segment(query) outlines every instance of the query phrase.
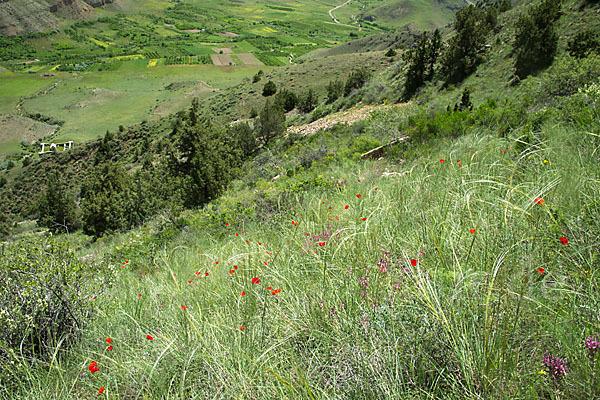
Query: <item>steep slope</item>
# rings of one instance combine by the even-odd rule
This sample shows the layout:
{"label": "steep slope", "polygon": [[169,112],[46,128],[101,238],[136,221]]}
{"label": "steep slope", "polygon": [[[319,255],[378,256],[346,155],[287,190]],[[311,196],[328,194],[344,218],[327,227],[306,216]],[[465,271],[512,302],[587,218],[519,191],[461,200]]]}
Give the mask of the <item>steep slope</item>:
{"label": "steep slope", "polygon": [[94,14],[93,6],[81,0],[12,0],[8,1],[0,2],[0,33],[8,36],[31,32],[33,33],[46,31],[54,29],[65,19],[74,20],[78,20],[87,18]]}

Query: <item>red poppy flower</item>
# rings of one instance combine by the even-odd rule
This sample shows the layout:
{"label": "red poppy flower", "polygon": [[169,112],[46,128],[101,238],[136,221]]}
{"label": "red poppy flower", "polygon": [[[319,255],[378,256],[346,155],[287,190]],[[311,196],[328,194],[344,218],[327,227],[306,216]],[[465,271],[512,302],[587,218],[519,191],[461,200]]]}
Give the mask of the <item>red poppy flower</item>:
{"label": "red poppy flower", "polygon": [[545,271],[544,268],[540,268],[542,267],[538,268],[537,267],[537,272],[541,274],[544,274]]}
{"label": "red poppy flower", "polygon": [[246,243],[249,244],[249,240],[246,240]]}
{"label": "red poppy flower", "polygon": [[537,197],[534,200],[534,202],[540,205],[542,205],[545,201],[544,199]]}
{"label": "red poppy flower", "polygon": [[245,326],[243,325],[239,328],[241,332],[242,331],[245,329]]}
{"label": "red poppy flower", "polygon": [[364,217],[363,216],[362,221],[366,221],[366,219],[368,218]]}
{"label": "red poppy flower", "polygon": [[272,290],[272,288],[273,287],[269,286],[266,288],[268,291]]}
{"label": "red poppy flower", "polygon": [[502,155],[504,152],[505,154],[505,150],[501,150]]}
{"label": "red poppy flower", "polygon": [[325,246],[325,242],[319,242],[318,245],[321,246]]}
{"label": "red poppy flower", "polygon": [[234,265],[234,270],[237,270],[238,268],[238,266],[236,265]]}
{"label": "red poppy flower", "polygon": [[325,204],[325,201],[322,201],[322,204]]}
{"label": "red poppy flower", "polygon": [[138,297],[142,297],[142,294],[138,294]]}
{"label": "red poppy flower", "polygon": [[462,161],[459,159],[456,161],[459,163]]}
{"label": "red poppy flower", "polygon": [[188,283],[191,284],[192,282],[192,280],[189,280]]}
{"label": "red poppy flower", "polygon": [[103,385],[100,389],[99,387],[98,393],[101,394],[104,392],[105,387]]}
{"label": "red poppy flower", "polygon": [[373,190],[378,191],[378,188],[377,187]]}
{"label": "red poppy flower", "polygon": [[347,205],[343,208],[348,209],[349,207],[349,205]]}
{"label": "red poppy flower", "polygon": [[442,163],[446,161],[444,159],[440,159],[441,164]]}
{"label": "red poppy flower", "polygon": [[151,341],[152,339],[153,341],[153,337],[152,336],[148,334],[146,337],[147,339]]}
{"label": "red poppy flower", "polygon": [[470,229],[470,233],[473,234],[477,231],[474,229]]}
{"label": "red poppy flower", "polygon": [[566,245],[568,244],[568,239],[564,237],[561,237],[560,240],[561,244]]}
{"label": "red poppy flower", "polygon": [[237,233],[234,235],[237,237],[240,235]]}
{"label": "red poppy flower", "polygon": [[356,197],[360,199],[362,196],[359,194],[357,194]]}
{"label": "red poppy flower", "polygon": [[333,217],[335,218],[335,220],[339,221],[339,217],[337,216]]}
{"label": "red poppy flower", "polygon": [[257,277],[254,278],[250,281],[254,284],[258,284],[260,283],[260,279]]}
{"label": "red poppy flower", "polygon": [[462,167],[462,164],[458,164],[459,167]]}
{"label": "red poppy flower", "polygon": [[416,259],[411,259],[411,264],[412,266],[416,266],[418,262]]}
{"label": "red poppy flower", "polygon": [[225,223],[225,226],[229,226],[229,223]]}
{"label": "red poppy flower", "polygon": [[332,207],[329,207],[329,210],[332,210]]}
{"label": "red poppy flower", "polygon": [[198,270],[198,272],[195,272],[195,275],[199,276],[201,274]]}
{"label": "red poppy flower", "polygon": [[246,292],[244,291],[242,292],[241,293],[240,295],[243,296],[241,297],[245,296]]}
{"label": "red poppy flower", "polygon": [[95,372],[99,371],[99,369],[96,362],[94,361],[93,361],[89,364],[88,369],[91,373],[95,373]]}
{"label": "red poppy flower", "polygon": [[182,305],[181,308],[184,312],[188,307],[184,305]]}
{"label": "red poppy flower", "polygon": [[206,271],[205,276],[208,277],[209,275],[208,271],[207,273]]}
{"label": "red poppy flower", "polygon": [[113,350],[113,346],[111,345],[109,345],[106,350],[108,351],[112,351]]}
{"label": "red poppy flower", "polygon": [[234,270],[230,270],[229,273],[232,274],[234,273]]}
{"label": "red poppy flower", "polygon": [[295,226],[297,226],[297,223],[294,221],[292,221],[292,224]]}
{"label": "red poppy flower", "polygon": [[106,342],[110,344],[112,342],[112,338],[108,337],[110,338],[105,339]]}
{"label": "red poppy flower", "polygon": [[310,233],[306,233],[306,236],[310,236]]}
{"label": "red poppy flower", "polygon": [[214,263],[217,265],[220,263],[217,261]]}
{"label": "red poppy flower", "polygon": [[301,204],[301,201],[298,201],[299,204]]}
{"label": "red poppy flower", "polygon": [[362,182],[360,181],[362,180],[358,179],[358,183]]}

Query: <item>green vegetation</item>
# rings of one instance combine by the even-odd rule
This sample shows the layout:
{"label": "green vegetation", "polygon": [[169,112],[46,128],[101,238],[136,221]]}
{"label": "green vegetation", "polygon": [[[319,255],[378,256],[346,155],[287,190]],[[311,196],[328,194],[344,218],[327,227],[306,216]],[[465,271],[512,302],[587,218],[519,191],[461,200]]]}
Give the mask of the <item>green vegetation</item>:
{"label": "green vegetation", "polygon": [[[242,82],[209,96],[200,96],[175,115],[114,130],[73,150],[32,158],[27,166],[17,155],[4,161],[3,206],[0,222],[21,221],[31,213],[27,206],[41,194],[47,202],[71,203],[59,181],[68,186],[81,213],[83,229],[37,246],[26,240],[52,236],[44,229],[15,224],[0,257],[0,278],[9,289],[1,293],[0,324],[18,329],[0,341],[0,398],[130,398],[435,399],[599,399],[600,340],[598,275],[600,216],[598,154],[600,147],[600,55],[593,49],[600,17],[575,0],[561,4],[554,58],[515,78],[514,68],[530,39],[518,26],[550,3],[544,0],[530,4],[485,3],[464,8],[456,17],[453,31],[426,32],[392,45],[382,36],[347,47],[357,49],[381,41],[379,50],[347,57],[346,44],[322,59],[313,54],[288,67],[252,71]],[[199,2],[167,4],[170,31],[218,27],[225,20],[219,7],[201,15]],[[265,52],[285,38],[265,28],[285,30],[287,24],[257,25],[265,36],[251,45]],[[266,8],[273,13],[292,13],[297,3],[281,2]],[[185,90],[190,82],[178,81],[164,86],[165,91]],[[109,48],[119,44],[113,37],[93,36]],[[58,311],[60,331],[45,330]],[[277,89],[266,99],[261,92],[270,82]],[[70,306],[81,306],[82,315],[64,313]],[[385,52],[392,47],[404,54],[387,58]],[[249,14],[247,1],[231,5]],[[217,46],[219,57],[233,54]],[[404,95],[408,103],[390,104]],[[345,6],[334,11],[343,19]],[[26,315],[15,309],[25,303]]]}
{"label": "green vegetation", "polygon": [[560,9],[561,5],[561,0],[546,0],[537,6],[530,9],[528,13],[521,15],[516,25],[516,37],[514,45],[514,51],[516,54],[515,66],[516,70],[516,75],[521,78],[548,66],[552,63],[557,52],[558,38],[554,24],[561,15]]}

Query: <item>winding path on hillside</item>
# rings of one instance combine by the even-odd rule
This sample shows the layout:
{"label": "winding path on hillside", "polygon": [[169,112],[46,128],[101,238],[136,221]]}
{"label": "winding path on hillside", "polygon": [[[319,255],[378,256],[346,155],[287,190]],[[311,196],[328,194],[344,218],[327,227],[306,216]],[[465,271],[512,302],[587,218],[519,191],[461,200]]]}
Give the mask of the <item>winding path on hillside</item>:
{"label": "winding path on hillside", "polygon": [[[342,4],[335,7],[330,10],[329,11],[329,15],[335,23],[340,24],[339,20],[337,20],[333,14],[334,11],[345,6],[351,2],[353,0],[348,0]],[[343,24],[341,25],[345,25],[347,24]]]}

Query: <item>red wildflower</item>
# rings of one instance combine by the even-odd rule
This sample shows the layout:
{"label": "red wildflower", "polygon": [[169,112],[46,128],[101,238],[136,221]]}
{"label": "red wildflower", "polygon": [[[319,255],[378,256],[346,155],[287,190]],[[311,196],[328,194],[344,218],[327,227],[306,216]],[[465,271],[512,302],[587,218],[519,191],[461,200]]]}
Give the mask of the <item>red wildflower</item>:
{"label": "red wildflower", "polygon": [[240,235],[237,233],[234,235],[237,237]]}
{"label": "red wildflower", "polygon": [[295,226],[298,224],[294,221],[292,221],[292,224]]}
{"label": "red wildflower", "polygon": [[470,229],[470,233],[473,234],[477,231],[474,229]]}
{"label": "red wildflower", "polygon": [[258,242],[258,245],[262,245],[262,243],[260,242]]}
{"label": "red wildflower", "polygon": [[108,337],[110,338],[105,339],[106,342],[110,344],[112,342],[112,338]]}
{"label": "red wildflower", "polygon": [[411,259],[411,264],[412,266],[416,266],[418,261],[415,259]]}
{"label": "red wildflower", "polygon": [[237,270],[238,268],[238,266],[236,265],[234,265],[234,270]]}
{"label": "red wildflower", "polygon": [[257,277],[254,278],[250,281],[254,284],[258,284],[260,283],[260,279]]}
{"label": "red wildflower", "polygon": [[337,216],[333,217],[335,218],[335,220],[339,221],[339,217]]}
{"label": "red wildflower", "polygon": [[229,226],[229,223],[225,223],[226,226]]}
{"label": "red wildflower", "polygon": [[459,163],[462,161],[459,159],[456,161]]}
{"label": "red wildflower", "polygon": [[343,208],[348,209],[349,207],[349,205],[347,205]]}
{"label": "red wildflower", "polygon": [[95,372],[99,371],[99,369],[96,362],[94,361],[93,361],[89,364],[88,369],[91,373],[95,373]]}
{"label": "red wildflower", "polygon": [[153,341],[153,337],[152,336],[148,334],[146,337],[147,339],[151,341],[152,339]]}
{"label": "red wildflower", "polygon": [[243,296],[241,297],[245,296],[246,292],[244,291],[242,292],[241,293],[240,295]]}
{"label": "red wildflower", "polygon": [[362,196],[359,194],[357,194],[356,197],[360,199]]}
{"label": "red wildflower", "polygon": [[101,394],[102,394],[105,388],[103,385],[100,389],[99,387],[98,393]]}
{"label": "red wildflower", "polygon": [[461,167],[462,167],[462,164],[459,163],[458,166]]}
{"label": "red wildflower", "polygon": [[319,242],[318,245],[320,246],[324,246],[325,244],[325,242]]}
{"label": "red wildflower", "polygon": [[360,181],[362,180],[358,179],[358,183],[362,182]]}
{"label": "red wildflower", "polygon": [[184,305],[182,305],[181,308],[184,312],[188,307]]}
{"label": "red wildflower", "polygon": [[377,191],[379,189],[377,187],[373,190]]}
{"label": "red wildflower", "polygon": [[505,150],[501,150],[502,155],[504,152],[505,154]]}
{"label": "red wildflower", "polygon": [[537,272],[541,274],[544,274],[545,271],[544,268],[540,268],[542,267],[538,268],[537,267]]}
{"label": "red wildflower", "polygon": [[540,205],[542,205],[545,201],[544,199],[537,197],[534,200],[534,202]]}
{"label": "red wildflower", "polygon": [[568,239],[564,237],[561,236],[560,240],[561,244],[566,245],[568,244]]}
{"label": "red wildflower", "polygon": [[362,221],[366,221],[366,219],[368,218],[364,217],[363,216]]}
{"label": "red wildflower", "polygon": [[332,210],[332,207],[329,207],[329,210]]}
{"label": "red wildflower", "polygon": [[109,345],[106,350],[108,351],[112,351],[113,350],[113,346],[111,345]]}
{"label": "red wildflower", "polygon": [[234,270],[230,270],[229,273],[232,274],[234,273]]}
{"label": "red wildflower", "polygon": [[188,283],[191,284],[192,282],[192,280],[189,280]]}
{"label": "red wildflower", "polygon": [[201,273],[199,271],[194,273],[197,275],[198,277]]}
{"label": "red wildflower", "polygon": [[217,261],[214,263],[217,265],[220,263]]}
{"label": "red wildflower", "polygon": [[209,275],[208,271],[207,273],[206,271],[205,276],[208,277]]}
{"label": "red wildflower", "polygon": [[138,297],[142,297],[142,294],[138,294]]}
{"label": "red wildflower", "polygon": [[444,159],[440,159],[441,164],[442,163],[446,161]]}
{"label": "red wildflower", "polygon": [[272,288],[273,287],[269,286],[266,288],[268,291],[272,290]]}
{"label": "red wildflower", "polygon": [[241,332],[242,331],[245,329],[245,326],[243,325],[239,328]]}
{"label": "red wildflower", "polygon": [[306,233],[306,236],[310,236],[310,233]]}

